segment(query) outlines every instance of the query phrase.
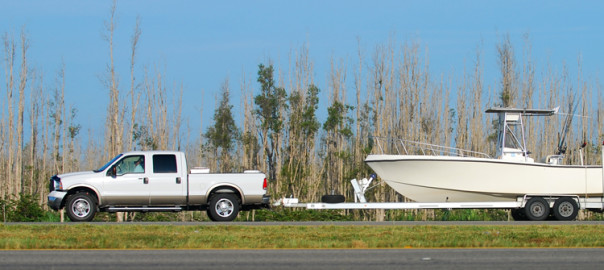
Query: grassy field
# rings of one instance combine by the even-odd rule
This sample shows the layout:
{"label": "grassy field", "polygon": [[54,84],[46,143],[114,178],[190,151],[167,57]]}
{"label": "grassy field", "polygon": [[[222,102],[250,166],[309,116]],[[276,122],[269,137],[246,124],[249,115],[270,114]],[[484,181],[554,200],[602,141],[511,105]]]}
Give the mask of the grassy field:
{"label": "grassy field", "polygon": [[493,226],[432,226],[428,225],[406,226],[341,226],[337,225],[323,226],[249,226],[227,225],[208,226],[150,225],[117,225],[80,224],[71,226],[59,225],[0,225],[0,249],[236,249],[309,248],[437,248],[518,247],[604,247],[604,225],[538,225],[516,226],[497,225]]}

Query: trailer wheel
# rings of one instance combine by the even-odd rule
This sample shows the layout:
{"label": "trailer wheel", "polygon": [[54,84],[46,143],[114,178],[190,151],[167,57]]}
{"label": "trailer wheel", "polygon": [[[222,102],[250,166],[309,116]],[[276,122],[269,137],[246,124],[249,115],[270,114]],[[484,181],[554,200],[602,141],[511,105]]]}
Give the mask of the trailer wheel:
{"label": "trailer wheel", "polygon": [[326,203],[341,203],[345,201],[345,197],[342,195],[323,195],[321,199],[321,202]]}
{"label": "trailer wheel", "polygon": [[569,197],[562,197],[555,201],[554,205],[553,210],[554,215],[557,220],[566,221],[574,220],[578,213],[579,207],[576,201]]}
{"label": "trailer wheel", "polygon": [[209,213],[210,219],[214,221],[219,221],[221,222],[234,220],[237,216],[240,208],[238,198],[234,194],[226,193],[217,193],[210,198]]}
{"label": "trailer wheel", "polygon": [[528,219],[534,221],[541,221],[547,219],[549,215],[550,209],[549,204],[544,198],[540,197],[532,197],[526,204],[525,209],[525,213]]}
{"label": "trailer wheel", "polygon": [[90,221],[95,217],[97,207],[95,199],[89,194],[84,192],[80,192],[69,196],[66,203],[66,212],[70,220],[74,222],[85,222]]}

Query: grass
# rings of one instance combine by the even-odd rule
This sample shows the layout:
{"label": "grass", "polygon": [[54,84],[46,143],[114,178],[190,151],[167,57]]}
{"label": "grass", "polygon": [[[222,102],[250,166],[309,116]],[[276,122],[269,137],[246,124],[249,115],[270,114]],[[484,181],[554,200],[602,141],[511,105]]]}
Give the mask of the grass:
{"label": "grass", "polygon": [[232,249],[314,248],[449,248],[526,247],[604,247],[604,225],[537,225],[515,226],[498,225],[492,226],[437,226],[423,225],[401,226],[288,226],[284,225],[262,226],[219,225],[215,226],[175,225],[117,225],[80,224],[71,226],[59,225],[0,225],[0,249]]}

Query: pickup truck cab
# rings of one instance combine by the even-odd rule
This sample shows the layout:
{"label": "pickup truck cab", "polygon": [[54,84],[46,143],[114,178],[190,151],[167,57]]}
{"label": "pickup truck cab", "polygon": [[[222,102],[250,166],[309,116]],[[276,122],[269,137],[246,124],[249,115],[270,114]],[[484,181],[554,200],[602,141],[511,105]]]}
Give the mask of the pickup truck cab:
{"label": "pickup truck cab", "polygon": [[167,151],[139,151],[119,154],[99,169],[91,171],[61,174],[51,177],[49,186],[48,205],[55,210],[64,208],[71,221],[91,221],[97,212],[139,212],[162,211],[206,210],[210,219],[214,221],[230,221],[236,218],[240,210],[245,210],[269,207],[269,197],[266,193],[267,185],[265,174],[258,171],[246,171],[242,173],[212,174],[207,168],[193,168],[188,174],[185,154],[181,152]]}

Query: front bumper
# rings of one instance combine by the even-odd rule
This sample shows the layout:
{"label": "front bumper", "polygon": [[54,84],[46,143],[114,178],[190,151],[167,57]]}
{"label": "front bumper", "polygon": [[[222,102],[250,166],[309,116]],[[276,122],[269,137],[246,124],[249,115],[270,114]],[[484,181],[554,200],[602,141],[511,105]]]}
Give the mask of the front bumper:
{"label": "front bumper", "polygon": [[48,206],[52,209],[57,211],[61,208],[63,200],[67,192],[61,191],[53,191],[49,193],[48,198]]}

